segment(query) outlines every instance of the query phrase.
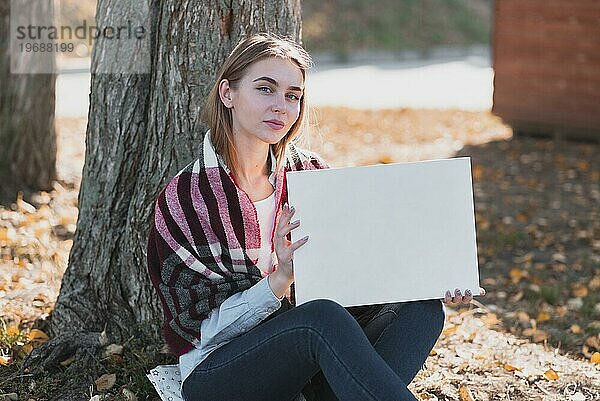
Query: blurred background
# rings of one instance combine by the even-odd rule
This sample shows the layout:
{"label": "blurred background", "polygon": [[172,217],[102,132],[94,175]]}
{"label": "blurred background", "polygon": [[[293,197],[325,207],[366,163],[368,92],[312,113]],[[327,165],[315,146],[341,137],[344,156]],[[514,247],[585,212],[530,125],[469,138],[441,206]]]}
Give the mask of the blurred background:
{"label": "blurred background", "polygon": [[[336,167],[471,156],[481,284],[489,292],[479,305],[485,313],[480,325],[537,344],[592,365],[600,361],[600,78],[600,3],[592,0],[557,1],[467,0],[331,0],[303,0],[302,11],[304,45],[316,61],[308,77],[308,99],[314,107],[313,125],[307,145]],[[55,122],[57,137],[57,175],[50,188],[0,206],[0,310],[7,327],[22,333],[40,315],[50,313],[57,297],[77,222],[77,197],[81,179],[89,103],[91,47],[85,40],[72,42],[75,50],[57,59]],[[59,12],[62,25],[78,26],[83,21],[95,21],[95,0],[61,0]],[[456,325],[450,323],[443,336],[443,344],[473,342],[466,337],[456,340]],[[472,352],[461,356],[485,373],[493,370]],[[525,368],[493,361],[510,375]],[[550,358],[547,353],[535,358]]]}
{"label": "blurred background", "polygon": [[[326,2],[310,0],[302,2],[303,36],[304,45],[317,62],[311,76],[311,100],[313,105],[329,105],[368,108],[411,107],[453,107],[469,110],[485,110],[491,108],[493,78],[490,57],[490,33],[492,21],[492,0],[416,1],[400,1],[384,0],[373,3],[356,0],[338,0]],[[86,40],[72,40],[76,50],[58,59],[60,76],[57,82],[57,114],[67,116],[86,115],[88,103],[85,91],[78,97],[74,96],[78,88],[86,88],[91,49]],[[79,26],[83,20],[94,21],[95,0],[75,1],[61,0],[60,16],[64,25]],[[369,82],[361,79],[369,74]]]}

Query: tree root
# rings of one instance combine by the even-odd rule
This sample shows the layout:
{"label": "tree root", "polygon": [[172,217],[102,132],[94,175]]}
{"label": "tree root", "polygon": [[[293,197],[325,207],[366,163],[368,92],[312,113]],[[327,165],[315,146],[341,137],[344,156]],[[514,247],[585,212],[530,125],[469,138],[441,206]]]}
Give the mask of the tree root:
{"label": "tree root", "polygon": [[38,385],[44,386],[44,380],[54,381],[58,377],[62,378],[59,392],[55,390],[49,396],[51,401],[78,400],[89,400],[90,387],[98,375],[98,371],[104,367],[98,357],[101,348],[105,343],[103,333],[93,332],[70,332],[56,337],[34,349],[23,362],[22,373],[31,373],[36,378],[32,380]]}
{"label": "tree root", "polygon": [[[48,372],[56,371],[61,363],[65,366],[69,366],[68,371],[73,365],[81,367],[88,364],[83,362],[90,362],[94,361],[93,366],[96,362],[94,356],[101,345],[101,333],[95,332],[87,332],[83,333],[67,333],[54,338],[34,349],[23,362],[23,368],[24,372],[30,372],[34,373],[42,370]],[[75,363],[70,364],[64,363],[73,357]]]}

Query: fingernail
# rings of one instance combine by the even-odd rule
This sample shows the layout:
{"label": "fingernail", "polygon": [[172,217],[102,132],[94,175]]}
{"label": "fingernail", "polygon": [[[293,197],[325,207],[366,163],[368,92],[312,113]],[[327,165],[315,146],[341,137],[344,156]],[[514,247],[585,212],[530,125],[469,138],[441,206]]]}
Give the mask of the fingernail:
{"label": "fingernail", "polygon": [[445,295],[448,297],[452,296],[451,295],[451,293],[448,289],[448,292],[447,290]]}
{"label": "fingernail", "polygon": [[295,209],[293,205],[290,209],[290,211],[294,211]]}
{"label": "fingernail", "polygon": [[465,291],[465,295],[469,296],[472,295],[471,292],[472,291],[468,289]]}
{"label": "fingernail", "polygon": [[307,236],[303,238],[303,241],[307,241],[309,237],[310,236]]}

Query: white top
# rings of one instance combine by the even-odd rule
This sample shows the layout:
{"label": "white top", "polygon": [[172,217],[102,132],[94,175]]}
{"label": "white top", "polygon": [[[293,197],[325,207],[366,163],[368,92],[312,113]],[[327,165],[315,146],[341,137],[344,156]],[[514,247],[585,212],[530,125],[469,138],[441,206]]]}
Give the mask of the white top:
{"label": "white top", "polygon": [[254,203],[261,232],[261,245],[257,265],[266,276],[256,284],[248,289],[237,293],[226,299],[219,307],[212,310],[208,317],[201,323],[201,340],[199,348],[195,348],[179,357],[179,365],[182,381],[180,392],[184,381],[199,364],[212,352],[255,326],[281,307],[281,300],[275,296],[268,282],[268,275],[273,269],[273,254],[271,250],[271,235],[275,222],[275,191],[268,197]]}
{"label": "white top", "polygon": [[275,191],[268,197],[259,201],[253,202],[255,206],[259,223],[261,235],[261,248],[259,254],[257,266],[261,271],[267,274],[271,273],[273,269],[273,265],[271,249],[271,234],[274,226],[275,214]]}

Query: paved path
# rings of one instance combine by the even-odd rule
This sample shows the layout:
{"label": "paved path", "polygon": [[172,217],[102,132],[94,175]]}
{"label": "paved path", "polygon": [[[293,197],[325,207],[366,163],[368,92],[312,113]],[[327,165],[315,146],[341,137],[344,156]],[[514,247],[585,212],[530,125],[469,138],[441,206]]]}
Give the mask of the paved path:
{"label": "paved path", "polygon": [[401,62],[377,65],[338,66],[321,70],[317,69],[308,79],[307,85],[311,91],[311,104],[316,105],[331,105],[361,108],[454,108],[466,110],[490,110],[492,105],[493,81],[493,71],[486,59],[482,57],[471,57],[466,59],[451,61]]}
{"label": "paved path", "polygon": [[[458,59],[444,59],[420,61],[384,62],[373,65],[366,63],[350,65],[336,65],[318,66],[308,74],[308,82],[310,101],[312,105],[345,106],[359,108],[456,108],[466,110],[489,110],[492,104],[493,82],[493,72],[488,58],[481,56],[471,56]],[[57,79],[57,103],[56,110],[58,116],[77,117],[87,116],[89,104],[88,94],[90,85],[90,75],[86,71],[85,64],[66,66]]]}

